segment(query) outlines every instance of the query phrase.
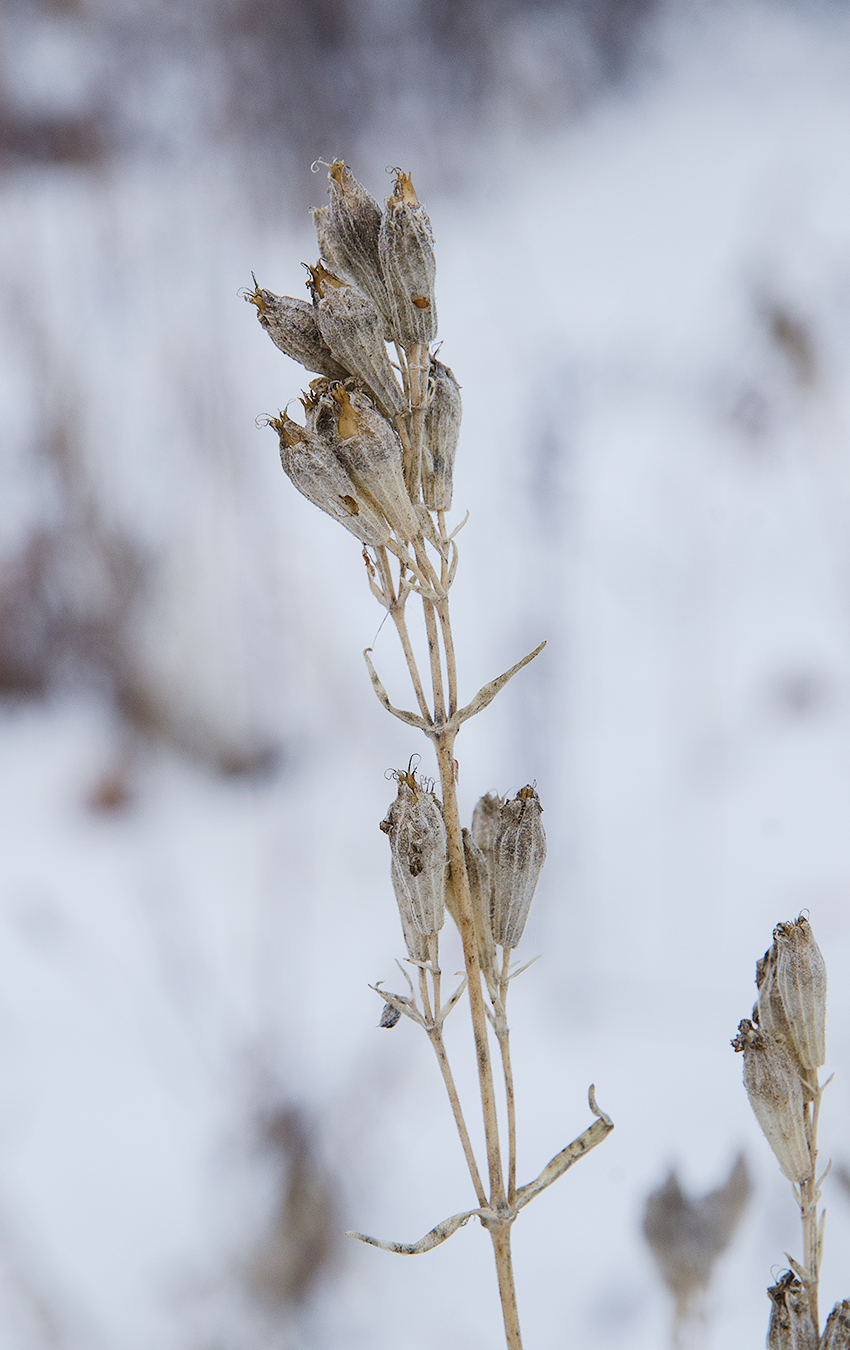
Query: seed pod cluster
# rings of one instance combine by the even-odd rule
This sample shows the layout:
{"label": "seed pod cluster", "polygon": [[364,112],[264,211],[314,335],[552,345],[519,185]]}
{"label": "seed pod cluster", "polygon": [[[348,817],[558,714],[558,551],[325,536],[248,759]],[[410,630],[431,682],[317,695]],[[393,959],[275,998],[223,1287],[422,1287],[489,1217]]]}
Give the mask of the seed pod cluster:
{"label": "seed pod cluster", "polygon": [[[437,512],[451,507],[453,466],[461,421],[460,388],[450,370],[424,350],[437,335],[434,244],[429,217],[417,196],[409,175],[398,170],[394,189],[383,209],[340,159],[329,165],[329,204],[313,212],[321,259],[308,270],[311,302],[278,295],[257,285],[245,297],[256,306],[259,321],[279,348],[315,374],[344,385],[354,407],[361,413],[355,395],[368,399],[371,411],[356,474],[362,493],[371,471],[365,460],[382,456],[380,473],[385,473],[388,445],[393,447],[392,460],[401,455],[399,435],[405,437],[404,463],[407,481],[400,501],[394,484],[388,511],[379,494],[374,497],[392,531],[404,542],[423,530],[429,539],[435,528],[421,506]],[[313,467],[309,457],[299,454],[296,474],[290,471],[292,456],[285,457],[284,467],[304,495],[352,529],[339,497],[359,503],[357,493],[334,492],[319,469],[320,482],[311,490],[306,480]],[[404,351],[410,372],[400,379],[387,348],[388,341]],[[351,531],[373,545],[383,531],[361,523]],[[298,440],[286,418],[288,439]],[[307,425],[308,440],[316,427]]]}
{"label": "seed pod cluster", "polygon": [[794,921],[776,925],[773,944],[756,965],[757,1000],[751,1020],[743,1020],[732,1044],[744,1057],[744,1082],[753,1110],[784,1174],[795,1184],[812,1177],[813,1165],[806,1127],[806,1102],[812,1101],[817,1087],[817,1069],[825,1062],[825,1020],[827,979],[824,961],[807,918],[800,916]]}
{"label": "seed pod cluster", "polygon": [[421,942],[441,930],[444,920],[447,864],[447,837],[440,804],[432,793],[409,771],[399,774],[397,795],[380,827],[389,839],[391,854],[391,875],[405,938],[411,959],[424,960],[427,956],[427,944]]}

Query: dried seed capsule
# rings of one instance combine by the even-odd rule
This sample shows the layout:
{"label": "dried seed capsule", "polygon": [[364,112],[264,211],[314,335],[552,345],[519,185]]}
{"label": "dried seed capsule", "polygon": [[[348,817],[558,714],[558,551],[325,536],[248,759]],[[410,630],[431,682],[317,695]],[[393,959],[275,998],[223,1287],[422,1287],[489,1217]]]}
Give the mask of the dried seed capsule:
{"label": "dried seed capsule", "polygon": [[[483,971],[492,971],[494,962],[494,947],[490,924],[491,896],[491,883],[489,866],[485,855],[475,842],[468,830],[462,829],[464,853],[480,965]],[[446,893],[446,905],[457,927],[460,928],[459,913],[451,872],[447,880]]]}
{"label": "dried seed capsule", "polygon": [[330,165],[329,178],[330,204],[326,215],[314,216],[320,247],[324,255],[326,250],[333,256],[327,260],[341,268],[341,274],[355,283],[371,300],[386,322],[390,317],[390,308],[379,255],[379,238],[382,216],[380,205],[356,179],[342,160],[336,160]]}
{"label": "dried seed capsule", "polygon": [[793,1047],[793,1042],[784,1007],[776,981],[776,944],[774,943],[757,963],[756,976],[758,995],[754,1016],[761,1030],[781,1040],[789,1047]]}
{"label": "dried seed capsule", "polygon": [[425,505],[432,510],[449,510],[452,502],[453,467],[460,430],[462,411],[460,388],[451,370],[432,357],[430,366],[429,401],[424,423],[425,431],[421,469],[422,494]]}
{"label": "dried seed capsule", "polygon": [[505,800],[497,793],[489,793],[480,798],[474,809],[470,833],[477,846],[481,849],[487,860],[492,882],[495,865],[494,847],[500,824],[500,812]]}
{"label": "dried seed capsule", "polygon": [[383,335],[383,324],[373,303],[355,287],[342,282],[320,264],[310,270],[312,291],[316,301],[315,315],[321,336],[335,359],[368,387],[387,416],[400,416],[407,409],[404,396],[389,359]]}
{"label": "dried seed capsule", "polygon": [[767,1289],[772,1305],[767,1340],[767,1350],[818,1350],[818,1333],[812,1317],[807,1293],[803,1283],[789,1270],[777,1284]]}
{"label": "dried seed capsule", "polygon": [[269,418],[269,424],[279,433],[281,464],[294,486],[309,500],[344,526],[365,544],[380,546],[388,543],[390,532],[387,523],[371,501],[362,493],[329,444],[296,423],[284,412],[277,418]]}
{"label": "dried seed capsule", "polygon": [[332,445],[334,452],[357,486],[361,495],[372,501],[385,516],[400,539],[411,539],[419,533],[419,519],[409,500],[403,478],[401,444],[393,427],[374,409],[366,396],[356,389],[339,386],[319,395],[308,409],[307,429]]}
{"label": "dried seed capsule", "polygon": [[819,1350],[850,1350],[850,1300],[844,1300],[836,1304],[829,1316],[820,1343]]}
{"label": "dried seed capsule", "polygon": [[381,223],[379,239],[380,263],[389,298],[392,331],[395,339],[404,347],[432,342],[438,333],[434,288],[436,267],[433,234],[428,214],[418,200],[409,175],[399,172],[393,195],[388,199]]}
{"label": "dried seed capsule", "polygon": [[739,1025],[738,1034],[732,1042],[733,1048],[744,1055],[743,1081],[753,1110],[760,1126],[778,1161],[783,1174],[793,1183],[798,1184],[812,1175],[812,1166],[804,1124],[804,1098],[799,1066],[796,1059],[783,1042],[756,1028],[751,1021],[744,1019]]}
{"label": "dried seed capsule", "polygon": [[306,301],[286,296],[277,296],[255,284],[255,290],[245,298],[256,306],[258,320],[279,349],[310,371],[335,379],[344,379],[351,373],[335,359],[320,333],[314,307]]}
{"label": "dried seed capsule", "polygon": [[776,950],[776,982],[790,1030],[791,1041],[802,1064],[806,1069],[815,1070],[825,1063],[825,1026],[827,975],[824,960],[807,919],[801,915],[795,922],[778,924],[773,933]]}
{"label": "dried seed capsule", "polygon": [[409,773],[399,775],[398,794],[380,827],[389,837],[393,865],[392,877],[403,925],[409,924],[420,935],[427,937],[437,933],[443,925],[447,863],[447,838],[440,806],[433,794],[428,791]]}
{"label": "dried seed capsule", "polygon": [[492,930],[495,943],[507,948],[515,948],[520,941],[546,854],[546,840],[541,820],[542,810],[537,793],[530,785],[520,790],[514,801],[504,803],[501,808],[499,828],[494,847]]}
{"label": "dried seed capsule", "polygon": [[404,879],[400,875],[396,859],[394,854],[391,858],[391,876],[394,892],[399,909],[402,929],[408,956],[414,961],[428,961],[428,939],[417,930],[413,923],[409,906],[406,902],[406,895]]}

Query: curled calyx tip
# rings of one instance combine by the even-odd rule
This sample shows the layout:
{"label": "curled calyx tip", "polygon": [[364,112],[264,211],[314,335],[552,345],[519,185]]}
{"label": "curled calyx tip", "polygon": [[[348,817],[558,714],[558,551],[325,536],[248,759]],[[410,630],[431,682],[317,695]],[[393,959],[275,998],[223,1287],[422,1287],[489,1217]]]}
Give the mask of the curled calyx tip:
{"label": "curled calyx tip", "polygon": [[588,1090],[588,1101],[591,1112],[608,1126],[613,1128],[613,1123],[610,1117],[598,1107],[595,1096],[595,1085],[591,1084]]}

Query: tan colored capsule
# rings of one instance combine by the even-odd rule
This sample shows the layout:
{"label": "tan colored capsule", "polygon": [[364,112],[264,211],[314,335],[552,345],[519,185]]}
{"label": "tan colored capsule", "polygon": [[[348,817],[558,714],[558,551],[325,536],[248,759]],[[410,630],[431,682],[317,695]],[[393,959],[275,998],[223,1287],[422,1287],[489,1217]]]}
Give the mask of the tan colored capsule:
{"label": "tan colored capsule", "polygon": [[835,1305],[828,1318],[820,1343],[819,1350],[850,1350],[850,1300],[843,1300]]}
{"label": "tan colored capsule", "polygon": [[321,336],[335,360],[360,379],[371,392],[382,410],[389,417],[399,416],[407,409],[404,395],[389,359],[383,335],[383,323],[373,302],[353,286],[340,282],[325,270],[319,282],[314,281],[318,269],[311,270],[313,290],[317,297],[315,314]]}
{"label": "tan colored capsule", "polygon": [[336,160],[330,165],[329,178],[330,203],[326,215],[314,215],[320,247],[325,256],[332,254],[328,261],[340,268],[340,274],[360,288],[369,298],[387,323],[390,316],[390,307],[379,255],[379,240],[382,212],[378,203],[341,160]]}
{"label": "tan colored capsule", "polygon": [[282,467],[296,488],[310,501],[341,524],[365,544],[376,546],[386,545],[390,537],[388,524],[369,498],[362,493],[329,444],[294,421],[284,412],[277,418],[269,418],[269,424],[278,432]]}
{"label": "tan colored capsule", "polygon": [[804,1122],[804,1097],[799,1065],[795,1056],[783,1042],[756,1027],[746,1018],[739,1025],[738,1033],[731,1045],[744,1056],[743,1080],[754,1114],[786,1177],[796,1184],[808,1179],[813,1171]]}
{"label": "tan colored capsule", "polygon": [[459,385],[451,370],[433,357],[430,364],[429,400],[425,418],[425,432],[421,470],[422,493],[425,505],[432,510],[450,510],[452,502],[453,482],[453,468],[460,431],[462,408]]}
{"label": "tan colored capsule", "polygon": [[474,808],[470,833],[475,842],[485,855],[492,879],[495,863],[494,852],[496,837],[499,830],[501,808],[504,803],[504,798],[496,793],[489,793],[481,797]]}
{"label": "tan colored capsule", "polygon": [[392,861],[392,878],[404,930],[407,924],[425,938],[437,933],[443,925],[447,866],[447,839],[441,808],[435,797],[420,784],[407,781],[412,775],[399,777],[397,796],[380,826],[389,837]]}
{"label": "tan colored capsule", "polygon": [[818,1350],[819,1337],[812,1316],[807,1292],[803,1284],[792,1271],[788,1271],[768,1292],[772,1305],[766,1345],[768,1350]]}
{"label": "tan colored capsule", "polygon": [[398,173],[393,196],[388,199],[381,223],[379,238],[379,252],[381,268],[389,300],[392,332],[396,340],[404,347],[432,342],[437,334],[437,319],[434,287],[436,268],[433,233],[428,215],[416,196],[409,175]]}
{"label": "tan colored capsule", "polygon": [[314,307],[306,301],[286,296],[281,297],[259,287],[255,282],[255,289],[245,298],[256,306],[258,320],[277,347],[308,370],[335,379],[345,379],[350,372],[335,359],[320,333]]}
{"label": "tan colored capsule", "polygon": [[[492,889],[488,861],[467,829],[462,829],[465,862],[480,966],[485,972],[494,970],[494,946],[490,925],[491,893]],[[446,889],[446,905],[456,925],[460,929],[459,913],[451,871],[448,877]]]}
{"label": "tan colored capsule", "polygon": [[499,827],[494,846],[493,882],[491,928],[496,944],[508,948],[515,948],[521,939],[533,897],[546,856],[546,839],[541,820],[542,812],[539,797],[532,786],[522,788],[514,800],[503,804],[500,811]]}
{"label": "tan colored capsule", "polygon": [[776,950],[776,984],[783,1004],[793,1046],[802,1065],[809,1070],[815,1070],[825,1063],[825,1029],[827,978],[825,963],[807,918],[800,916],[794,922],[778,924],[774,932],[774,943]]}

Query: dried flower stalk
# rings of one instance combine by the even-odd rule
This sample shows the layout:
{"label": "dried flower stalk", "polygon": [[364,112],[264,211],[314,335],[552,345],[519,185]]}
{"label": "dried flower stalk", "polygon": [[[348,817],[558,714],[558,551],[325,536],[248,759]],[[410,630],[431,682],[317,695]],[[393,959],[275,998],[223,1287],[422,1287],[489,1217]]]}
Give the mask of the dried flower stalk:
{"label": "dried flower stalk", "polygon": [[[417,712],[393,705],[369,657],[363,653],[376,696],[391,715],[426,734],[436,753],[439,789],[409,768],[396,773],[397,795],[382,824],[390,845],[390,872],[408,955],[407,994],[395,994],[375,985],[383,1003],[380,1026],[392,1029],[404,1016],[424,1029],[436,1053],[478,1205],[443,1222],[415,1244],[388,1243],[353,1233],[362,1240],[395,1253],[420,1254],[445,1240],[476,1216],[493,1242],[507,1346],[522,1350],[509,1240],[519,1210],[604,1138],[614,1126],[589,1093],[594,1123],[552,1160],[534,1181],[517,1187],[515,1110],[506,1005],[511,978],[510,956],[520,941],[546,852],[540,800],[534,787],[524,787],[512,802],[490,793],[477,805],[470,832],[462,827],[457,803],[455,741],[463,722],[482,711],[513,676],[540,653],[545,643],[484,686],[468,704],[460,705],[449,596],[458,563],[457,532],[446,527],[461,419],[460,387],[453,373],[429,351],[437,333],[434,232],[408,174],[398,170],[393,191],[383,209],[339,159],[329,165],[330,204],[313,212],[321,259],[308,269],[312,304],[255,287],[246,295],[275,344],[318,376],[303,396],[304,426],[282,413],[270,422],[279,435],[282,466],[300,492],[361,540],[369,587],[395,625],[409,671]],[[442,1037],[445,1019],[463,997],[469,1002],[487,1165],[479,1169]],[[438,952],[445,905],[462,936],[465,979],[444,1002]],[[490,1043],[491,1027],[499,1047],[508,1124],[507,1155],[500,1135]],[[412,599],[421,606],[428,656],[427,677],[419,669],[406,617]]]}

